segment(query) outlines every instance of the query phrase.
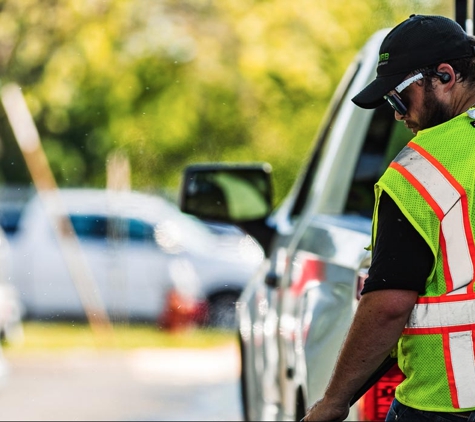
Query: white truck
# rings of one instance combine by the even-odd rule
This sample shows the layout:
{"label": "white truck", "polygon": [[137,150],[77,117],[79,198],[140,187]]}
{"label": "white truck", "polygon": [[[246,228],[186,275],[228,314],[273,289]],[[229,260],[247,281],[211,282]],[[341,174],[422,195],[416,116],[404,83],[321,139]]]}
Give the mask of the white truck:
{"label": "white truck", "polygon": [[[370,254],[365,248],[370,244],[371,222],[374,203],[374,185],[388,165],[413,135],[401,122],[395,121],[393,109],[387,104],[373,110],[364,110],[352,104],[351,99],[374,79],[380,45],[388,30],[381,30],[371,37],[348,69],[335,94],[317,137],[314,150],[306,167],[286,198],[276,211],[269,212],[271,187],[268,166],[263,164],[259,182],[255,168],[220,164],[194,165],[186,170],[181,192],[181,209],[202,218],[233,222],[252,234],[264,247],[266,259],[252,278],[237,303],[238,329],[242,368],[241,385],[244,418],[248,421],[280,420],[299,421],[305,414],[305,409],[322,395],[330,377],[340,348],[352,319],[370,262]],[[396,366],[384,376],[352,407],[348,420],[384,420],[394,394],[394,388],[404,377]],[[219,206],[229,205],[224,216],[199,206],[210,185],[224,192]]]}
{"label": "white truck", "polygon": [[[245,420],[301,420],[307,406],[320,397],[328,381],[340,347],[352,318],[370,257],[365,248],[370,244],[371,219],[374,201],[374,184],[392,159],[412,135],[401,123],[395,122],[392,108],[383,106],[375,110],[364,110],[355,106],[350,99],[374,78],[379,47],[387,31],[380,31],[371,38],[348,69],[334,96],[327,115],[317,137],[315,148],[306,167],[289,194],[277,210],[270,212],[270,168],[264,164],[261,169],[261,183],[256,182],[258,167],[216,164],[190,166],[186,171],[182,186],[181,209],[205,219],[232,221],[245,229],[262,244],[266,252],[266,260],[248,284],[237,304],[238,324],[242,363],[241,385]],[[390,385],[393,380],[386,380],[383,388],[373,390],[379,397],[372,401],[367,396],[351,409],[350,420],[378,420],[386,410],[392,396]],[[222,192],[219,205],[228,204],[227,215],[202,206],[208,193],[219,188]],[[255,206],[257,195],[262,195],[261,206]],[[257,208],[262,214],[251,215]],[[239,178],[241,189],[236,188]],[[243,209],[249,202],[249,210]],[[240,209],[232,204],[241,204]]]}

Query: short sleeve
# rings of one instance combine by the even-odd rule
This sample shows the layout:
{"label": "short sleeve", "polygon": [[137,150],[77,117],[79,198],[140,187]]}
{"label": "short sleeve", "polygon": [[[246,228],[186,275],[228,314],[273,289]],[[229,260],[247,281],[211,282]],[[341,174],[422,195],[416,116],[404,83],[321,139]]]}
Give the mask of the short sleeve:
{"label": "short sleeve", "polygon": [[426,281],[432,269],[434,258],[430,247],[408,220],[387,193],[383,191],[381,195],[378,210],[378,223],[375,244],[368,276],[361,294],[376,290],[391,289],[413,290],[422,295],[425,291]]}

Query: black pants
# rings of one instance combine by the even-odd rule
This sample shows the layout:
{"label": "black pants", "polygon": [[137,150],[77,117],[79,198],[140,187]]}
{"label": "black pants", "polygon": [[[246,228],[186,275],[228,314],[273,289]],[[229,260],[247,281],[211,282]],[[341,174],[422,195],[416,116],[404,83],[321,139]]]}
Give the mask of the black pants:
{"label": "black pants", "polygon": [[394,399],[386,418],[386,422],[414,422],[418,421],[425,422],[445,422],[449,421],[458,422],[475,422],[475,410],[469,414],[465,412],[463,414],[457,415],[457,413],[435,412],[425,411],[419,410],[406,406]]}

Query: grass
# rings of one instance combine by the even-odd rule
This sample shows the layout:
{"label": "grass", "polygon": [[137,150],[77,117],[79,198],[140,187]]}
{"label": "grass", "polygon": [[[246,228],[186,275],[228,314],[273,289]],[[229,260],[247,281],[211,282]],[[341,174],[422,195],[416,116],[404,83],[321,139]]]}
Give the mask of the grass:
{"label": "grass", "polygon": [[93,330],[88,324],[82,323],[43,322],[25,321],[23,325],[23,340],[4,344],[4,350],[7,355],[12,354],[45,351],[65,351],[78,348],[131,350],[138,348],[207,348],[223,346],[236,341],[237,337],[235,331],[225,331],[206,329],[190,328],[175,332],[160,330],[153,325],[139,324],[122,324],[113,326],[112,330]]}

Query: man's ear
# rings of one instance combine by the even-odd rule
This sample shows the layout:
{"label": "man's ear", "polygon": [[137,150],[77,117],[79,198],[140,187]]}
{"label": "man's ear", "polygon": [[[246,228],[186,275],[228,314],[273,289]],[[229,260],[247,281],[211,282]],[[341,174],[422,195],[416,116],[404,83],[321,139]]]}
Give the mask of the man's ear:
{"label": "man's ear", "polygon": [[438,78],[441,83],[446,86],[447,89],[451,89],[452,87],[456,82],[456,77],[455,72],[451,65],[450,65],[446,63],[441,63],[437,68],[435,74]]}

